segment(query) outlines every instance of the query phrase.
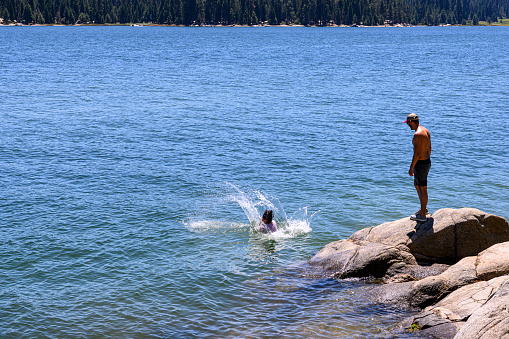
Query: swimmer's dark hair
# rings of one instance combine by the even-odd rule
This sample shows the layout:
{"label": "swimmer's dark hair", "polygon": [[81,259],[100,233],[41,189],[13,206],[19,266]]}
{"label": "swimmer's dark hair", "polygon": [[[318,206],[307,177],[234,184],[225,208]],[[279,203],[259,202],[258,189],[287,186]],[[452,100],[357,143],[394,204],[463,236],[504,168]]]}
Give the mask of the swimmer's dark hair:
{"label": "swimmer's dark hair", "polygon": [[265,210],[263,215],[262,219],[264,219],[268,222],[266,223],[271,223],[273,219],[273,211],[271,210]]}

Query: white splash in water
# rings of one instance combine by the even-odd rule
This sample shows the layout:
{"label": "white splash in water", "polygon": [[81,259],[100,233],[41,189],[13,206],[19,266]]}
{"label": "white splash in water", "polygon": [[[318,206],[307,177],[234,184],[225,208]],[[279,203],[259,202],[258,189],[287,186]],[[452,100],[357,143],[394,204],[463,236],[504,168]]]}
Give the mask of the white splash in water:
{"label": "white splash in water", "polygon": [[[248,228],[250,233],[258,237],[272,239],[282,239],[293,238],[312,231],[310,224],[311,218],[318,212],[308,215],[308,207],[301,207],[288,218],[287,215],[279,199],[257,190],[249,190],[245,192],[241,190],[235,185],[226,182],[227,190],[221,196],[219,203],[211,203],[208,200],[199,211],[199,215],[191,216],[186,220],[182,221],[185,227],[194,232],[215,232],[219,231],[224,232],[237,232],[238,229]],[[273,211],[275,220],[278,228],[277,232],[267,234],[256,231],[261,222],[261,217],[266,209]],[[238,205],[243,211],[249,223],[239,220],[225,220],[220,216],[230,215],[231,206],[225,206],[233,202]]]}
{"label": "white splash in water", "polygon": [[227,222],[219,220],[198,220],[196,221],[183,222],[185,223],[183,224],[191,230],[198,231],[204,231],[218,229],[226,229],[230,228],[235,229],[244,227],[248,227],[246,225],[241,223],[235,222]]}
{"label": "white splash in water", "polygon": [[[226,183],[236,191],[228,197],[230,200],[237,203],[243,210],[251,225],[251,232],[258,234],[263,237],[275,238],[276,239],[292,238],[302,234],[311,232],[310,220],[317,212],[309,217],[307,207],[300,208],[288,218],[282,205],[277,198],[266,194],[260,191],[254,190],[244,192],[234,185],[229,183]],[[279,227],[276,232],[267,234],[261,233],[255,231],[256,227],[260,224],[262,215],[265,210],[272,210],[274,214],[274,219]]]}

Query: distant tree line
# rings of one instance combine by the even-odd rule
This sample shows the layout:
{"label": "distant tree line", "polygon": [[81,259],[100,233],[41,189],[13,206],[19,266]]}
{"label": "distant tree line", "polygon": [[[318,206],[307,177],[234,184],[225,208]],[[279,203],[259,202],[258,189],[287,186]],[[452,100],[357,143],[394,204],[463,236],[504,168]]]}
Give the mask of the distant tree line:
{"label": "distant tree line", "polygon": [[103,24],[148,23],[178,25],[251,25],[265,23],[273,25],[282,24],[293,24],[325,26],[334,24],[341,25],[382,25],[386,23],[396,24],[400,23],[429,25],[477,23],[481,20],[490,22],[509,17],[509,0],[0,0],[0,17],[6,22],[13,22],[47,24],[65,24],[88,23]]}

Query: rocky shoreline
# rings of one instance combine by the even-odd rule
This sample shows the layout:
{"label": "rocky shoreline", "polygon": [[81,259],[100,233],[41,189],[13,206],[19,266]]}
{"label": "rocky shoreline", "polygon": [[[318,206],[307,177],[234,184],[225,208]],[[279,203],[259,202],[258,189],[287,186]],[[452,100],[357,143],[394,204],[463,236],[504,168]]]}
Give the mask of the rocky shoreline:
{"label": "rocky shoreline", "polygon": [[472,208],[452,209],[437,210],[425,223],[412,222],[409,217],[360,230],[348,238],[329,243],[312,258],[309,263],[324,270],[331,276],[337,279],[356,277],[372,277],[381,283],[366,285],[364,292],[373,302],[403,305],[420,309],[419,313],[401,322],[393,332],[409,331],[436,338],[472,339],[477,338],[509,338],[509,223],[504,218]]}

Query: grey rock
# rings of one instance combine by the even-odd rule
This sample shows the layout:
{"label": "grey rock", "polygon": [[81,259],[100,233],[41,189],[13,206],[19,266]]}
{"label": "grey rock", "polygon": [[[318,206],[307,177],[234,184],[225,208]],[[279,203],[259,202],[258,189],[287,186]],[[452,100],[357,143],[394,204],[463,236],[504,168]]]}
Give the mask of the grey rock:
{"label": "grey rock", "polygon": [[437,292],[436,299],[439,300],[461,287],[471,284],[480,280],[487,280],[490,278],[502,276],[509,273],[509,266],[507,262],[509,251],[509,242],[497,244],[482,252],[478,256],[466,257],[437,276],[432,276],[425,278],[414,284],[413,289],[414,297],[420,293],[425,292],[428,297],[424,298],[430,300],[427,285],[435,286],[437,279],[443,282],[443,290],[433,290]]}
{"label": "grey rock", "polygon": [[409,282],[394,283],[373,285],[369,285],[359,292],[365,295],[369,299],[375,303],[392,304],[397,304],[401,306],[412,307],[411,297],[413,293],[413,285],[416,281],[407,281]]}
{"label": "grey rock", "polygon": [[422,308],[427,306],[439,300],[444,294],[447,290],[447,282],[444,278],[440,276],[433,276],[425,278],[414,283],[411,287],[411,293],[408,298],[410,305],[415,306]]}
{"label": "grey rock", "polygon": [[[489,338],[503,338],[505,334],[509,339],[509,324],[507,320],[509,316],[509,276],[502,276],[490,280],[475,283],[459,288],[434,305],[427,307],[420,313],[401,322],[400,327],[410,328],[413,323],[419,327],[419,333],[437,338],[456,338],[460,339]],[[407,293],[415,292],[415,286],[410,286],[404,284],[400,284]],[[429,281],[426,285],[434,287]],[[436,287],[440,280],[433,280],[437,282]]]}
{"label": "grey rock", "polygon": [[412,281],[416,281],[417,279],[413,276],[409,274],[396,274],[398,275],[391,276],[389,279],[384,281],[384,283],[389,283],[387,284],[395,283],[399,283]]}
{"label": "grey rock", "polygon": [[505,279],[482,306],[475,310],[471,315],[465,324],[458,332],[454,339],[486,339],[490,338],[497,339],[509,339],[509,279]]}
{"label": "grey rock", "polygon": [[[494,215],[488,214],[476,209],[468,208],[438,210],[426,223],[419,223],[412,221],[409,217],[358,231],[346,240],[339,240],[327,245],[308,262],[331,272],[334,277],[340,278],[369,276],[380,277],[386,275],[386,279],[398,274],[409,274],[418,279],[429,275],[424,268],[417,265],[418,260],[434,263],[455,262],[469,255],[476,255],[481,251],[498,242],[509,241],[509,225],[505,219]],[[409,265],[414,267],[405,267]]]}
{"label": "grey rock", "polygon": [[390,283],[372,286],[367,286],[368,291],[366,295],[371,297],[372,301],[377,303],[392,304],[397,304],[402,306],[423,308],[432,304],[439,300],[447,289],[446,281],[436,276],[435,276],[417,281],[413,281]]}
{"label": "grey rock", "polygon": [[416,226],[419,224],[415,221],[411,221],[409,217],[398,220],[389,222],[388,222],[372,227],[363,229],[352,234],[348,239],[354,241],[371,241],[393,246],[402,245],[406,246],[409,242],[410,237],[416,233]]}
{"label": "grey rock", "polygon": [[[468,257],[464,258],[437,276],[429,276],[414,282],[398,283],[402,281],[410,281],[410,279],[404,280],[400,278],[385,280],[389,284],[374,286],[372,293],[376,301],[386,303],[401,303],[422,308],[439,301],[458,289],[464,286],[483,280],[487,277],[494,277],[503,276],[509,273],[509,268],[506,264],[509,247],[509,242],[495,245],[480,253],[479,256]],[[482,269],[479,274],[479,265],[483,263]],[[403,273],[394,277],[406,277]]]}
{"label": "grey rock", "polygon": [[319,266],[328,271],[336,278],[361,277],[373,276],[374,277],[382,277],[386,272],[389,267],[396,263],[401,263],[413,265],[417,264],[414,257],[409,253],[396,247],[373,242],[361,241],[340,240],[327,245],[312,258],[308,261],[312,265]]}
{"label": "grey rock", "polygon": [[462,324],[455,323],[437,316],[434,312],[423,312],[413,318],[413,323],[419,327],[419,334],[424,334],[434,338],[447,339],[452,339],[456,334],[461,327]]}
{"label": "grey rock", "polygon": [[408,246],[414,255],[435,259],[432,261],[451,261],[455,262],[465,257],[473,256],[495,244],[502,242],[509,241],[509,224],[504,218],[490,214],[485,213],[477,209],[469,208],[463,208],[461,209],[441,209],[434,213],[432,217],[432,221],[427,227],[413,237],[412,242]]}
{"label": "grey rock", "polygon": [[448,291],[451,292],[458,288],[476,281],[478,279],[476,271],[476,267],[477,257],[473,256],[464,258],[439,275],[444,278],[447,283]]}
{"label": "grey rock", "polygon": [[345,240],[340,240],[329,243],[325,246],[314,256],[308,261],[312,265],[319,266],[326,270],[331,271],[342,271],[348,264],[351,259],[355,254],[358,250],[360,246],[355,243],[351,241]]}
{"label": "grey rock", "polygon": [[509,242],[504,242],[493,246],[480,253],[477,258],[476,267],[478,279],[483,280],[488,280],[492,278],[507,274],[509,274]]}
{"label": "grey rock", "polygon": [[497,243],[509,241],[509,224],[504,218],[483,212],[477,209],[471,208],[452,209],[448,208],[436,211],[429,220],[423,223],[412,221],[409,217],[361,230],[351,235],[349,240],[356,241],[367,241],[380,243],[393,246],[401,245],[406,246],[418,261],[433,262],[453,263],[465,257],[476,255],[480,252]]}
{"label": "grey rock", "polygon": [[429,276],[438,275],[442,273],[447,270],[451,266],[446,264],[418,265],[410,265],[403,263],[395,263],[388,269],[384,278],[386,283],[393,282],[398,279],[392,279],[401,276],[410,276],[414,278],[410,280],[419,280]]}
{"label": "grey rock", "polygon": [[400,327],[410,328],[414,324],[419,328],[418,332],[435,338],[453,338],[465,323],[472,313],[484,304],[493,291],[493,289],[488,282],[480,282],[478,283],[462,287],[445,298],[436,304],[428,307],[417,315],[408,318],[400,323]]}
{"label": "grey rock", "polygon": [[385,284],[367,285],[362,293],[376,302],[401,304],[426,309],[419,314],[406,320],[404,326],[415,324],[420,328],[419,334],[439,338],[469,339],[474,338],[509,338],[509,224],[505,219],[476,209],[441,209],[423,224],[405,218],[360,230],[347,239],[328,244],[309,261],[311,265],[323,269],[336,278],[359,277],[383,277]]}
{"label": "grey rock", "polygon": [[439,276],[432,276],[418,281],[406,281],[408,282],[382,284],[366,287],[367,291],[366,294],[369,299],[369,296],[374,303],[397,304],[402,306],[423,308],[432,305],[443,297],[447,290],[447,283],[445,279]]}
{"label": "grey rock", "polygon": [[434,305],[426,308],[425,311],[432,312],[444,319],[452,321],[465,321],[488,300],[499,287],[502,283],[509,282],[509,276],[503,276],[487,281],[483,281],[471,284],[460,288],[449,295]]}

